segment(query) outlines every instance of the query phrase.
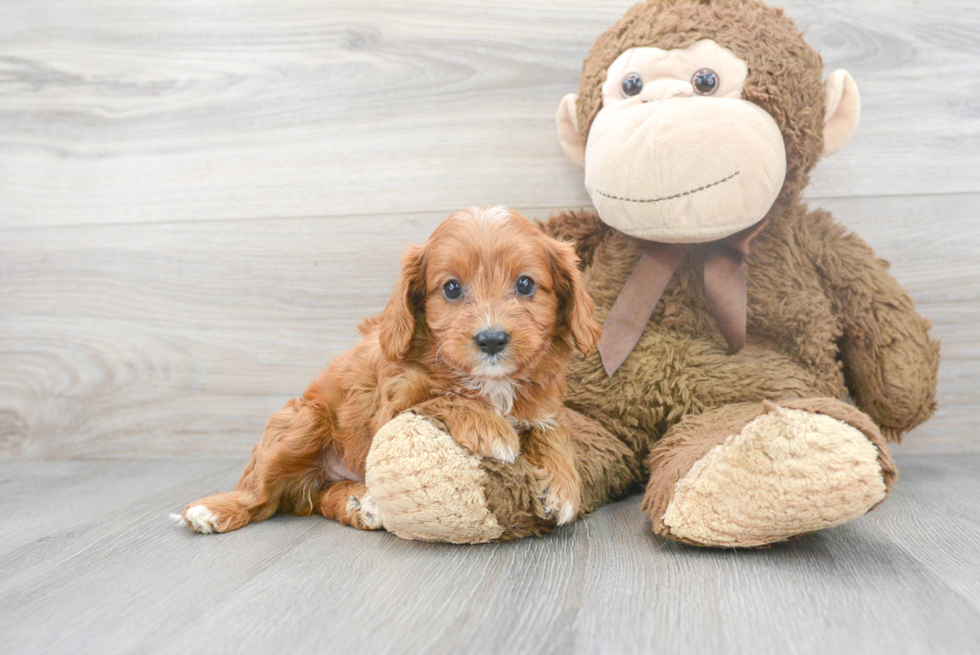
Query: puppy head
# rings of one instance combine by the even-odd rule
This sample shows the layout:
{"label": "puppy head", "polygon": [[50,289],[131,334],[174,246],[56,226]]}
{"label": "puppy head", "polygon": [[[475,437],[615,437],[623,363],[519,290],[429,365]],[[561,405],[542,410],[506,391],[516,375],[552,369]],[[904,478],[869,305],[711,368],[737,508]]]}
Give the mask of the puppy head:
{"label": "puppy head", "polygon": [[410,249],[403,260],[403,273],[395,294],[381,318],[380,335],[382,350],[394,362],[404,358],[421,327],[433,355],[454,370],[476,377],[502,378],[530,372],[548,351],[564,353],[573,347],[588,355],[598,342],[599,328],[593,317],[594,303],[585,291],[577,267],[577,259],[571,246],[548,237],[516,211],[499,208],[469,209],[453,214],[437,228],[424,246]]}

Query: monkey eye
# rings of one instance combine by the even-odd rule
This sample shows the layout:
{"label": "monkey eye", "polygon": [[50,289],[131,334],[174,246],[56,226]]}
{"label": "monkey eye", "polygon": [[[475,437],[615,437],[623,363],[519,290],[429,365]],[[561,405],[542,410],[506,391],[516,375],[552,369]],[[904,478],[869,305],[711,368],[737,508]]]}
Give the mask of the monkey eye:
{"label": "monkey eye", "polygon": [[719,79],[717,73],[713,70],[709,68],[703,68],[694,73],[691,82],[696,92],[701,95],[711,95],[717,90],[719,83]]}
{"label": "monkey eye", "polygon": [[462,285],[456,280],[450,280],[443,285],[443,295],[448,300],[456,300],[462,295]]}
{"label": "monkey eye", "polygon": [[535,292],[535,283],[529,276],[522,276],[516,281],[515,289],[518,295],[529,297]]}
{"label": "monkey eye", "polygon": [[628,97],[634,96],[640,93],[643,87],[643,81],[641,76],[637,73],[630,73],[624,80],[622,84],[623,93]]}

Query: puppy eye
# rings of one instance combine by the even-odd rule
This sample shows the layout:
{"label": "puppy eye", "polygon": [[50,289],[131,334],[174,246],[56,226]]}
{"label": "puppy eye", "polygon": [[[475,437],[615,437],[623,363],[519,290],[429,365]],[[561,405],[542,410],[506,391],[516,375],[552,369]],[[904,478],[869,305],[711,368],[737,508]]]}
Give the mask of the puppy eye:
{"label": "puppy eye", "polygon": [[462,285],[456,280],[449,280],[443,287],[443,295],[448,300],[456,300],[462,295]]}
{"label": "puppy eye", "polygon": [[701,95],[711,95],[717,90],[719,83],[719,79],[716,72],[709,68],[702,68],[694,74],[691,81],[696,92]]}
{"label": "puppy eye", "polygon": [[630,73],[624,80],[622,84],[623,93],[628,97],[634,96],[640,93],[643,87],[643,81],[641,76],[637,73]]}
{"label": "puppy eye", "polygon": [[535,290],[535,283],[529,276],[521,276],[517,281],[515,287],[517,294],[527,297],[531,296]]}

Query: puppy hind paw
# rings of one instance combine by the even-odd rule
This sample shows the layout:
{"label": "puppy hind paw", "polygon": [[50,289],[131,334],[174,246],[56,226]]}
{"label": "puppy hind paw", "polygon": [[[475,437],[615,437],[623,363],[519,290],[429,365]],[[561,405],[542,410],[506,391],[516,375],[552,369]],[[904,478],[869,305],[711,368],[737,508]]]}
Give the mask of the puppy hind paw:
{"label": "puppy hind paw", "polygon": [[183,513],[183,521],[192,529],[197,532],[204,534],[214,533],[218,531],[218,516],[207,507],[203,505],[196,505],[186,509]]}
{"label": "puppy hind paw", "polygon": [[381,528],[383,522],[378,504],[369,490],[360,498],[361,515],[367,527],[371,529],[377,529]]}
{"label": "puppy hind paw", "polygon": [[348,499],[346,507],[347,513],[356,528],[368,530],[376,530],[381,528],[383,523],[377,502],[371,494],[370,491],[366,491],[360,498],[352,494]]}

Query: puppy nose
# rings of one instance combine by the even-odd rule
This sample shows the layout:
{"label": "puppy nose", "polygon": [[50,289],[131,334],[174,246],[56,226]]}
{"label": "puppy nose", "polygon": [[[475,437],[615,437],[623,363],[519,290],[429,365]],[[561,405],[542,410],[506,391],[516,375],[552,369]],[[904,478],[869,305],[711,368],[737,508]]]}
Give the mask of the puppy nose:
{"label": "puppy nose", "polygon": [[480,350],[489,355],[492,355],[502,351],[509,341],[509,336],[506,332],[497,330],[486,330],[476,334],[475,341]]}

